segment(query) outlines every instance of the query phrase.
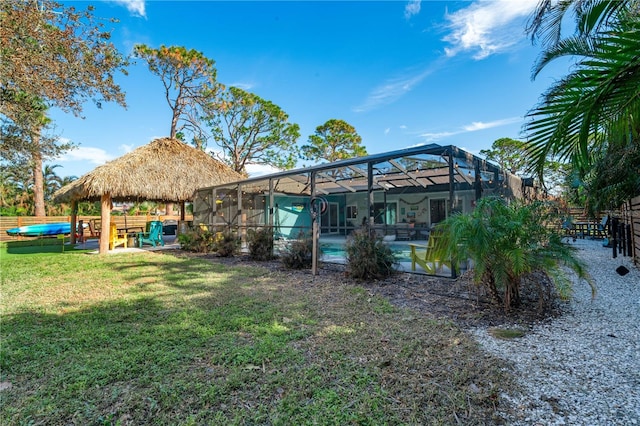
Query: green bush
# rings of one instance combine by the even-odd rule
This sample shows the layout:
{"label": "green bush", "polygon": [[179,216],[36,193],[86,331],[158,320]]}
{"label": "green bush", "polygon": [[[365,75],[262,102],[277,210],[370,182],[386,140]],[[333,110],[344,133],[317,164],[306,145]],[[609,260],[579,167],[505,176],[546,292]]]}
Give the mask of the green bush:
{"label": "green bush", "polygon": [[182,249],[189,251],[202,253],[206,253],[215,251],[215,245],[216,235],[210,231],[199,228],[197,228],[178,235],[178,240]]}
{"label": "green bush", "polygon": [[397,259],[391,249],[379,238],[365,230],[356,230],[347,241],[345,249],[347,257],[347,272],[350,277],[363,280],[370,279],[381,279],[392,275],[395,271],[394,267],[397,263]]}
{"label": "green bush", "polygon": [[274,245],[273,230],[271,227],[265,227],[257,230],[248,229],[247,238],[250,258],[254,260],[263,261],[274,259],[273,249]]}
{"label": "green bush", "polygon": [[313,241],[311,237],[301,232],[297,239],[288,243],[284,251],[281,255],[281,260],[285,267],[289,269],[307,269],[312,267],[312,259]]}
{"label": "green bush", "polygon": [[523,279],[533,273],[542,273],[551,279],[561,296],[567,297],[570,290],[570,283],[563,273],[562,266],[566,266],[575,271],[580,278],[585,278],[593,286],[583,266],[573,254],[572,248],[561,241],[561,236],[553,229],[545,225],[552,222],[549,215],[553,213],[542,203],[523,204],[519,202],[508,204],[502,199],[489,197],[479,200],[474,211],[468,214],[454,214],[436,226],[436,231],[442,234],[436,249],[440,257],[454,259],[471,259],[475,282],[485,287],[495,302],[502,305],[507,312],[521,304],[520,293]]}
{"label": "green bush", "polygon": [[213,244],[213,251],[215,251],[218,256],[223,257],[229,257],[233,256],[239,252],[240,246],[240,240],[234,232],[230,231],[226,231],[221,233],[217,233],[214,239]]}

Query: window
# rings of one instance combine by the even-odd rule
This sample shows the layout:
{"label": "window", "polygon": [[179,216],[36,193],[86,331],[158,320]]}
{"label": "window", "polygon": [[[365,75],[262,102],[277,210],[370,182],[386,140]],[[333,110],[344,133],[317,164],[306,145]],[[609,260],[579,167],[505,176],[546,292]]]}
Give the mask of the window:
{"label": "window", "polygon": [[347,220],[352,219],[357,219],[357,206],[353,205],[349,205],[351,206],[346,206],[346,218]]}

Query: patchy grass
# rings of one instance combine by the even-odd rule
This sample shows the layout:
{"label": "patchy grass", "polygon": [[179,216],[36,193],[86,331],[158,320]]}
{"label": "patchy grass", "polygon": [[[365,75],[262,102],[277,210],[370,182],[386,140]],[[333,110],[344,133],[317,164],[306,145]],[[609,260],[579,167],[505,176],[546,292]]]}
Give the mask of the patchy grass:
{"label": "patchy grass", "polygon": [[0,378],[1,383],[0,424],[274,424],[490,424],[497,420],[498,393],[512,385],[499,362],[480,351],[476,344],[454,325],[395,308],[386,300],[350,283],[314,277],[305,272],[291,273],[244,266],[230,267],[199,260],[154,253],[97,256],[71,252],[57,253],[12,254],[2,250]]}

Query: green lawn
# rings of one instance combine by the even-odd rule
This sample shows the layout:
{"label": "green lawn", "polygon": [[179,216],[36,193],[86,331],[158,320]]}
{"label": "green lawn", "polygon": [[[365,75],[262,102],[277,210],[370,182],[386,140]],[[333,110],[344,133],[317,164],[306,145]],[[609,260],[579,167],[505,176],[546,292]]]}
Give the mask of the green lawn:
{"label": "green lawn", "polygon": [[479,351],[474,342],[454,326],[394,308],[385,300],[350,282],[311,281],[310,273],[271,272],[264,268],[229,267],[201,260],[154,253],[141,253],[101,256],[69,251],[28,250],[3,247],[0,252],[1,290],[0,419],[2,425],[45,424],[265,424],[281,425],[300,424],[488,424],[495,418],[498,393],[512,383],[497,362]]}

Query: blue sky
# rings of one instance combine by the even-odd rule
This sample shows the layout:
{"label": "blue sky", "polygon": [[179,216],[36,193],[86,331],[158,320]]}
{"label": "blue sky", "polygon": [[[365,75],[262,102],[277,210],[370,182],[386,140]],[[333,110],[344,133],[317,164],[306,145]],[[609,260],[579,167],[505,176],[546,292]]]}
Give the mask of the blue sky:
{"label": "blue sky", "polygon": [[[542,93],[568,70],[555,65],[531,81],[531,70],[541,47],[532,45],[523,30],[538,0],[436,1],[257,1],[94,1],[95,16],[120,19],[119,24],[106,24],[113,28],[113,41],[122,53],[130,54],[135,44],[182,46],[199,51],[216,62],[219,82],[229,86],[239,86],[279,105],[301,129],[300,145],[305,144],[316,127],[335,117],[354,125],[370,154],[428,143],[453,144],[477,154],[501,137],[520,138],[525,114],[536,105]],[[101,164],[169,133],[170,110],[163,96],[162,82],[141,62],[131,66],[128,76],[117,75],[117,81],[126,93],[128,108],[106,103],[101,110],[87,102],[82,118],[52,110],[56,133],[80,147],[51,162],[60,176],[81,176]],[[62,1],[66,6],[87,7],[88,2]],[[255,167],[248,170],[254,175],[264,171]]]}

